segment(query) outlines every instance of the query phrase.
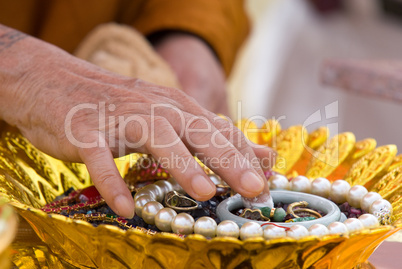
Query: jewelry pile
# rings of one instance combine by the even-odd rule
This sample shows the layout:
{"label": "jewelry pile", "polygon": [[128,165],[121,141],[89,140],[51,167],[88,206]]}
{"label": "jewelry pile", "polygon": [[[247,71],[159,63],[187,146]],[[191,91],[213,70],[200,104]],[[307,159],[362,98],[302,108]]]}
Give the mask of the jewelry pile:
{"label": "jewelry pile", "polygon": [[337,180],[331,183],[327,178],[318,178],[312,181],[303,176],[297,176],[289,181],[285,176],[278,174],[270,176],[269,181],[270,190],[277,190],[281,189],[309,193],[326,198],[337,204],[347,219],[342,222],[338,221],[332,223],[327,226],[320,224],[314,224],[308,230],[303,226],[297,224],[288,229],[286,232],[275,226],[269,226],[264,229],[264,238],[269,239],[286,236],[298,238],[310,235],[321,236],[332,234],[348,234],[366,228],[373,228],[382,225],[387,225],[391,223],[392,207],[390,203],[375,192],[368,192],[364,186],[358,185],[351,187],[350,184],[343,180]]}
{"label": "jewelry pile", "polygon": [[[116,216],[107,205],[94,186],[81,190],[71,191],[64,197],[45,206],[42,210],[48,213],[58,213],[74,219],[86,220],[96,226],[102,224],[115,224],[124,229],[141,229],[151,234],[158,232],[171,232],[183,236],[194,233],[210,238],[218,236],[239,238],[243,240],[248,238],[261,237],[268,239],[287,237],[299,238],[310,235],[321,236],[332,234],[346,234],[366,228],[370,228],[390,224],[392,212],[392,206],[377,193],[368,191],[365,187],[358,185],[351,187],[345,180],[337,180],[331,183],[328,179],[318,178],[312,181],[303,176],[298,176],[290,180],[281,174],[271,173],[266,174],[271,190],[288,190],[298,192],[303,192],[327,198],[337,204],[345,216],[343,221],[336,221],[326,226],[322,224],[314,224],[308,229],[300,224],[295,224],[289,228],[280,225],[281,222],[294,222],[307,221],[321,218],[323,213],[308,207],[306,202],[300,201],[286,205],[278,205],[274,208],[244,209],[239,215],[244,218],[266,221],[262,225],[254,221],[247,222],[240,227],[233,220],[220,220],[216,214],[216,208],[219,203],[230,196],[230,188],[226,185],[214,174],[209,175],[219,190],[214,198],[205,202],[198,202],[187,196],[173,178],[165,179],[169,176],[163,171],[158,170],[162,179],[139,188],[131,184],[134,196],[135,206],[135,217],[129,220]],[[150,178],[148,174],[142,173],[146,178]],[[141,181],[141,186],[147,183]],[[137,175],[139,170],[134,170]]]}

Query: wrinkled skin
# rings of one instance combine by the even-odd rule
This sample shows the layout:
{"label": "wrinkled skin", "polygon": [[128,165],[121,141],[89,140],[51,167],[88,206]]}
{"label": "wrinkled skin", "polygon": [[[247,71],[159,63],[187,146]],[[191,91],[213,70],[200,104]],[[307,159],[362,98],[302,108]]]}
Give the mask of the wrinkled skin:
{"label": "wrinkled skin", "polygon": [[[111,208],[119,215],[130,218],[134,215],[134,202],[112,159],[134,152],[151,153],[154,157],[169,161],[164,165],[189,195],[198,200],[207,200],[215,194],[215,186],[194,159],[192,154],[196,154],[231,186],[236,191],[246,197],[255,197],[268,187],[257,158],[273,158],[271,149],[264,147],[250,146],[238,129],[229,122],[218,117],[201,106],[196,101],[181,90],[157,86],[140,80],[117,75],[74,57],[58,48],[0,25],[0,118],[19,129],[37,148],[52,156],[66,161],[81,162],[86,164],[95,186]],[[217,165],[211,162],[213,158],[228,161],[223,165]],[[160,148],[154,144],[166,146]]]}

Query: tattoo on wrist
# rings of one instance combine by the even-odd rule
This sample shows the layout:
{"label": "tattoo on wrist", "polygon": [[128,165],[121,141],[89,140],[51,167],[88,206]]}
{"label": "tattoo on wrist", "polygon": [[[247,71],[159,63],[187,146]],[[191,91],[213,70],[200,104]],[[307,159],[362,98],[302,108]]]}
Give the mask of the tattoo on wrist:
{"label": "tattoo on wrist", "polygon": [[[3,33],[5,34],[0,35],[0,53],[8,48],[12,46],[17,42],[27,37],[27,35],[21,32],[11,29],[10,30],[10,31]],[[0,30],[5,29],[10,29],[0,25]]]}

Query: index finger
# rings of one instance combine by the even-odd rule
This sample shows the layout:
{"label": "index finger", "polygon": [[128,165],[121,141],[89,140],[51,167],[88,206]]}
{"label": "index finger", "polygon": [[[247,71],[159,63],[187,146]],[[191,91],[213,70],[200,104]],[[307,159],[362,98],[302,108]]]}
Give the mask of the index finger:
{"label": "index finger", "polygon": [[93,133],[93,137],[98,136],[96,138],[100,145],[106,145],[101,147],[85,148],[79,148],[78,152],[81,159],[86,165],[95,186],[106,202],[116,214],[129,219],[134,218],[134,202],[132,197],[116,166],[111,152],[105,141],[98,141],[104,139],[100,136]]}

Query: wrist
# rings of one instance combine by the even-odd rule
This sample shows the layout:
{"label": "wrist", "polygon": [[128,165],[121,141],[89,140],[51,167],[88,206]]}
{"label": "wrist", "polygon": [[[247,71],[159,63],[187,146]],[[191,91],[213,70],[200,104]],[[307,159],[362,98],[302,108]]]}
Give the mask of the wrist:
{"label": "wrist", "polygon": [[167,30],[165,31],[161,31],[153,34],[148,37],[148,39],[155,49],[157,51],[167,43],[186,42],[192,43],[206,48],[220,64],[218,56],[214,50],[205,40],[198,36],[189,32],[180,31],[172,30]]}
{"label": "wrist", "polygon": [[45,43],[41,41],[13,29],[0,25],[0,118],[11,125],[19,127],[23,125],[29,125],[29,121],[30,109],[41,87],[39,78],[36,74],[41,72],[41,63],[47,62],[48,52],[41,48]]}
{"label": "wrist", "polygon": [[216,113],[221,113],[228,115],[226,95],[225,75],[222,67],[212,49],[201,39],[190,34],[178,32],[171,32],[154,40],[154,46],[156,51],[170,66],[175,73],[181,85],[182,90],[189,95],[197,100],[200,105],[209,110]]}
{"label": "wrist", "polygon": [[27,37],[24,34],[2,25],[0,25],[0,86],[1,84],[0,93],[0,119],[7,121],[10,124],[15,125],[14,113],[10,113],[12,104],[15,103],[17,107],[21,107],[23,105],[20,100],[22,99],[22,94],[19,93],[16,86],[18,83],[18,78],[24,75],[21,67],[23,59],[20,59],[18,53],[15,52],[13,47],[18,45],[17,43],[22,41]]}

